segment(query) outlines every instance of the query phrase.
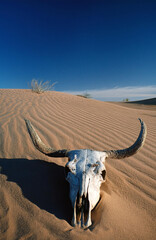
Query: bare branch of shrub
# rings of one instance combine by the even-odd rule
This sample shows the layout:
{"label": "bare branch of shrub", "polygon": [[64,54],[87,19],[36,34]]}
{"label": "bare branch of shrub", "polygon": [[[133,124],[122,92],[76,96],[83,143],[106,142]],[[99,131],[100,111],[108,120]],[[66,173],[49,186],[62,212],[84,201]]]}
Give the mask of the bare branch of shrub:
{"label": "bare branch of shrub", "polygon": [[37,79],[32,79],[31,83],[31,87],[32,91],[38,93],[38,94],[42,93],[46,91],[54,90],[54,85],[57,83],[55,82],[52,84],[50,84],[50,81],[44,81],[46,82],[35,80]]}

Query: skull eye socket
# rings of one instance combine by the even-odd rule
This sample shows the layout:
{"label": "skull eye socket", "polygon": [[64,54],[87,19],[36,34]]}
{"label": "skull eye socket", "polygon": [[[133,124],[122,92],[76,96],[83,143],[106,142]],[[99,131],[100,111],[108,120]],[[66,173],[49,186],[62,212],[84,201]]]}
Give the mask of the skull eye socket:
{"label": "skull eye socket", "polygon": [[103,180],[105,180],[106,174],[106,170],[103,170],[102,173]]}

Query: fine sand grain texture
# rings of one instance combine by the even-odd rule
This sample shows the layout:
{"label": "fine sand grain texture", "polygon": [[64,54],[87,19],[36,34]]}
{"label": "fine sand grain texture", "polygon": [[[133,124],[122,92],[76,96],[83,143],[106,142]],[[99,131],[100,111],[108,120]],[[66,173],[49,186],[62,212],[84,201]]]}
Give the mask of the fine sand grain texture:
{"label": "fine sand grain texture", "polygon": [[[37,94],[29,90],[0,89],[0,93],[0,240],[58,240],[67,239],[72,240],[83,239],[92,240],[96,239],[111,240],[154,240],[156,236],[156,116],[156,108],[132,107],[128,105],[124,105],[102,102],[94,100],[57,92],[46,92],[42,94]],[[73,228],[70,223],[72,214],[71,206],[68,196],[68,185],[64,177],[64,167],[67,161],[67,158],[51,158],[44,155],[35,149],[26,128],[24,119],[29,119],[32,123],[43,141],[48,145],[52,146],[57,149],[93,149],[101,151],[106,150],[127,148],[137,139],[140,129],[140,124],[137,118],[141,118],[146,123],[148,132],[146,141],[142,149],[135,155],[126,159],[116,160],[111,159],[106,162],[107,174],[107,178],[106,183],[101,186],[101,199],[98,205],[92,212],[92,218],[93,224],[89,229],[85,230],[78,228]]]}

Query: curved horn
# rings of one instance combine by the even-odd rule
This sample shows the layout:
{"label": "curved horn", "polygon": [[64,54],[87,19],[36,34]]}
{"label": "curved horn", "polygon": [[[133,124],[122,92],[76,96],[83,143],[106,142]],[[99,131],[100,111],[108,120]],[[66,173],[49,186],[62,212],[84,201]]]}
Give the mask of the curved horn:
{"label": "curved horn", "polygon": [[26,125],[31,138],[34,145],[39,151],[51,157],[66,157],[68,152],[66,149],[60,150],[56,150],[52,148],[45,145],[40,138],[36,132],[34,128],[29,120],[25,119]]}
{"label": "curved horn", "polygon": [[145,141],[147,132],[147,128],[144,122],[140,119],[139,120],[141,124],[141,128],[140,133],[136,141],[133,145],[128,148],[121,150],[117,150],[103,151],[106,152],[108,158],[120,159],[123,158],[131,156],[137,152],[143,145]]}

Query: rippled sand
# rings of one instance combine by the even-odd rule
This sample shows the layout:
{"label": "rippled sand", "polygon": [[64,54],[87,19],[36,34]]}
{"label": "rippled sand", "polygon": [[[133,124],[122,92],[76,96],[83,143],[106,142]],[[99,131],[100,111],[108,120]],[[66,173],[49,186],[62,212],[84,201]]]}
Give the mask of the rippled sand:
{"label": "rippled sand", "polygon": [[[46,92],[39,95],[28,90],[1,89],[0,92],[0,239],[14,240],[17,239],[60,239],[76,239],[135,240],[154,240],[156,235],[155,219],[156,215],[156,108],[139,107],[102,102],[58,92]],[[97,207],[93,210],[92,215],[93,224],[90,229],[84,230],[77,228],[73,228],[70,224],[72,212],[68,195],[68,186],[64,178],[64,167],[67,161],[67,158],[51,158],[44,155],[35,149],[28,134],[24,119],[30,119],[43,142],[58,149],[78,149],[85,148],[99,150],[99,151],[129,147],[136,139],[140,130],[140,122],[136,119],[140,118],[146,123],[148,132],[146,141],[144,147],[135,155],[129,158],[121,160],[109,160],[106,162],[107,174],[107,182],[101,186],[101,200]]]}

